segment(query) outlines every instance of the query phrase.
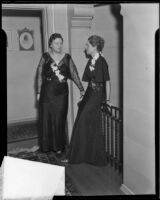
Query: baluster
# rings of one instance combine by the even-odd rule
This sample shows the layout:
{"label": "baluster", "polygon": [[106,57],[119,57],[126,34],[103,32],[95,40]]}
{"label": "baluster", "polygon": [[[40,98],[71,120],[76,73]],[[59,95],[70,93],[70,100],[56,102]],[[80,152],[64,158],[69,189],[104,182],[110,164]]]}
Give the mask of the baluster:
{"label": "baluster", "polygon": [[[115,166],[114,167],[116,171],[118,167],[118,171],[121,173],[123,168],[122,164],[123,160],[123,146],[122,123],[122,113],[121,109],[113,106],[106,105],[102,115],[102,132],[104,136],[104,142],[106,153],[107,163],[110,163],[111,166]],[[110,108],[110,112],[109,113],[107,108]]]}
{"label": "baluster", "polygon": [[117,145],[118,143],[117,138],[118,140],[117,135],[117,110],[115,107],[115,169],[117,169],[117,161],[118,153],[118,149]]}
{"label": "baluster", "polygon": [[113,134],[112,132],[113,136],[112,135],[113,138],[113,157],[114,167],[115,165],[115,147],[116,149],[115,144],[115,107],[114,109],[114,113],[112,117],[113,119]]}
{"label": "baluster", "polygon": [[122,114],[120,110],[119,124],[119,171],[121,174],[123,167],[122,169],[123,165],[122,167],[123,161],[123,141],[122,126]]}
{"label": "baluster", "polygon": [[105,116],[103,115],[105,115],[103,111],[102,113],[102,122],[101,126],[102,130],[102,135],[105,135],[105,125],[104,118]]}
{"label": "baluster", "polygon": [[118,130],[118,158],[117,161],[119,170],[120,168],[120,160],[121,152],[120,148],[121,144],[120,139],[121,135],[120,137],[120,120],[118,120],[118,128],[117,126]]}
{"label": "baluster", "polygon": [[106,124],[105,129],[105,144],[106,144],[105,148],[106,152],[106,156],[108,156],[107,153],[107,115],[105,115],[105,126]]}
{"label": "baluster", "polygon": [[109,138],[110,133],[109,135],[110,129],[110,125],[109,120],[110,122],[109,118],[109,114],[107,112],[107,159],[109,163],[110,149],[110,136]]}
{"label": "baluster", "polygon": [[112,156],[111,158],[112,154],[111,155],[112,152],[112,143],[111,138],[112,124],[111,125],[112,121],[111,122],[112,119],[111,120],[112,114],[111,115],[112,111],[110,106],[109,105],[108,108],[110,108],[111,112],[109,113],[108,112],[109,120],[109,161],[112,167]]}
{"label": "baluster", "polygon": [[102,135],[104,139],[104,144],[105,154],[106,152],[106,135],[105,130],[106,132],[106,125],[105,114],[106,113],[102,112]]}
{"label": "baluster", "polygon": [[111,143],[110,141],[111,145],[111,153],[110,153],[111,167],[113,164],[113,107],[111,107],[111,117],[110,115],[111,123],[111,130],[110,135],[111,133],[110,137],[111,135]]}

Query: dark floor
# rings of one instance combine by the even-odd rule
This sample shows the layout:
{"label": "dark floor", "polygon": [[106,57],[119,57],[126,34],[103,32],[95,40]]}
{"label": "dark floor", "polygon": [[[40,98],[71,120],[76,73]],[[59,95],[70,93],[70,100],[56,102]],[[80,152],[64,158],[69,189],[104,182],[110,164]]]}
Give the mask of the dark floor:
{"label": "dark floor", "polygon": [[104,167],[98,167],[87,164],[79,164],[77,165],[70,165],[66,167],[66,173],[71,179],[76,189],[77,187],[78,189],[78,193],[83,196],[94,195],[92,196],[99,195],[124,195],[122,191],[120,190],[121,182],[121,175],[119,175],[117,171],[116,173],[109,165]]}
{"label": "dark floor", "polygon": [[121,176],[118,171],[116,171],[109,165],[103,167],[99,167],[87,164],[67,165],[68,164],[62,162],[63,158],[65,158],[65,154],[61,155],[63,156],[58,156],[58,155],[52,152],[46,153],[42,153],[38,151],[36,152],[29,152],[23,151],[16,154],[11,153],[7,155],[12,156],[20,158],[29,160],[36,161],[53,164],[58,165],[65,166],[66,178],[65,177],[66,183],[66,194],[74,196],[85,196],[106,195],[123,195],[122,191],[120,190],[121,182]]}
{"label": "dark floor", "polygon": [[[65,152],[62,156],[58,156],[52,152],[47,154],[43,154],[39,152],[27,152],[23,151],[19,154],[14,156],[26,159],[31,160],[49,163],[53,164],[62,165],[66,167],[66,193],[69,197],[70,195],[75,196],[80,196],[111,195],[124,195],[120,189],[122,176],[109,165],[102,167],[97,167],[92,165],[86,164],[70,165],[66,165],[60,161],[65,157]],[[8,146],[8,152],[16,149],[20,149],[31,148],[38,145],[38,135],[36,127],[36,124],[32,123],[33,124],[24,124],[17,126],[17,125],[9,127],[7,135],[8,141],[7,148]]]}

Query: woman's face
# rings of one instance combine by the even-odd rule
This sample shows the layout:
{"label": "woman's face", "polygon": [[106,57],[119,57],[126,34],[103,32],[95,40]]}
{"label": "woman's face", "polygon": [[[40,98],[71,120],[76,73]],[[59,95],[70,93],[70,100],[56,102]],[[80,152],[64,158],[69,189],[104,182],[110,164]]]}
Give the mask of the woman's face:
{"label": "woman's face", "polygon": [[62,52],[63,42],[61,38],[55,38],[57,39],[53,40],[50,46],[50,48],[54,51],[58,53],[61,53]]}
{"label": "woman's face", "polygon": [[94,47],[91,45],[89,41],[87,41],[85,46],[85,50],[88,55],[92,55],[96,50],[96,46]]}

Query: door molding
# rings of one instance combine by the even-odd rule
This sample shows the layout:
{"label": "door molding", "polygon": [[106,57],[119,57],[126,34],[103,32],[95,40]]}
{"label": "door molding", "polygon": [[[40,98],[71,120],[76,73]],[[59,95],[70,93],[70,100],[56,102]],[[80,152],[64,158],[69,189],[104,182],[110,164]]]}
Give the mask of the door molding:
{"label": "door molding", "polygon": [[[5,11],[3,16],[7,16],[7,12],[10,17],[10,12],[13,16],[15,11],[15,16],[17,11],[22,11],[22,15],[23,15],[23,11],[28,12],[26,11],[30,12],[26,15],[29,16],[31,12],[32,15],[35,11],[39,15],[38,13],[40,13],[41,27],[41,31],[42,37],[41,35],[42,47],[42,52],[44,52],[48,51],[48,41],[50,34],[54,32],[55,29],[54,24],[54,5],[44,4],[40,5],[32,4],[3,4],[2,7],[2,17],[3,15],[3,11]],[[7,121],[7,124],[13,124],[19,122],[24,122],[35,121],[38,119],[36,118],[23,118],[22,120],[16,119]]]}
{"label": "door molding", "polygon": [[34,4],[2,4],[2,10],[19,10],[24,11],[22,10],[33,11],[40,11],[42,14],[42,36],[44,51],[48,51],[48,43],[49,35],[50,35],[55,31],[54,14],[54,6],[52,3],[51,5],[47,4],[38,4],[40,5]]}

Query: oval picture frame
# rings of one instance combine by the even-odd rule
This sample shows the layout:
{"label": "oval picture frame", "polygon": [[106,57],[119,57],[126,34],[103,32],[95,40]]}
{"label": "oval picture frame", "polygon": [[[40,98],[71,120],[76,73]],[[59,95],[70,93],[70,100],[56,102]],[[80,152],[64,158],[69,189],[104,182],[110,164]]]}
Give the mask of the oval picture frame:
{"label": "oval picture frame", "polygon": [[34,41],[33,34],[33,30],[30,30],[26,28],[22,29],[24,30],[20,30],[18,31],[19,37],[19,46],[20,50],[28,50],[26,51],[30,50],[34,50]]}

